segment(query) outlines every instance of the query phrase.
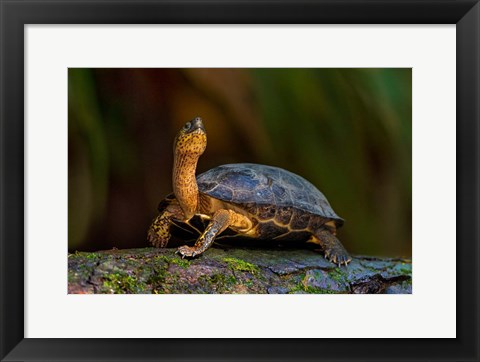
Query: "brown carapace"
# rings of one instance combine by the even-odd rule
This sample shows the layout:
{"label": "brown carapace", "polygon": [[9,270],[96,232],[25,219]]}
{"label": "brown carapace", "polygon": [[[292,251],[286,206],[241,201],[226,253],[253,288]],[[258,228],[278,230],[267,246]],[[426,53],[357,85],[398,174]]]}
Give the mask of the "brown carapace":
{"label": "brown carapace", "polygon": [[206,149],[207,135],[201,119],[197,117],[183,126],[174,141],[173,194],[168,195],[160,204],[159,209],[160,213],[154,220],[148,232],[148,239],[155,247],[166,247],[170,238],[170,230],[172,225],[186,224],[196,229],[190,222],[195,215],[208,223],[193,246],[184,245],[177,249],[181,257],[197,257],[210,247],[217,236],[228,229],[236,236],[260,240],[270,240],[282,242],[310,242],[320,245],[327,259],[339,265],[347,265],[351,258],[336,236],[336,229],[343,225],[343,219],[336,215],[324,195],[314,186],[302,177],[277,167],[247,163],[220,165],[196,177],[195,173],[198,160]]}

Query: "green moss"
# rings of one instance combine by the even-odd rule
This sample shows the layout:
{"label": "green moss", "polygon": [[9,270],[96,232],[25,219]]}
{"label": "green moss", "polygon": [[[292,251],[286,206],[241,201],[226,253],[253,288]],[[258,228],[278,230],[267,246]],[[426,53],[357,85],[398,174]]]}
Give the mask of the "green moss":
{"label": "green moss", "polygon": [[290,288],[289,293],[293,294],[294,293],[300,292],[304,293],[305,291],[305,289],[303,285],[302,284],[298,284],[298,285],[293,286],[295,287]]}
{"label": "green moss", "polygon": [[219,284],[223,285],[227,283],[227,279],[225,275],[221,274],[212,274],[214,275],[209,276],[206,278],[209,283],[212,284]]}
{"label": "green moss", "polygon": [[68,282],[69,286],[71,284],[77,279],[75,273],[69,270],[68,273]]}
{"label": "green moss", "polygon": [[191,263],[189,260],[180,258],[181,257],[171,257],[164,255],[158,255],[153,258],[157,260],[162,260],[169,264],[174,264],[186,269],[187,268],[189,267]]}
{"label": "green moss", "polygon": [[300,292],[307,294],[339,294],[331,290],[325,289],[315,288],[311,286],[303,285],[305,284],[301,283],[295,286],[296,287],[291,288],[289,292],[290,294]]}
{"label": "green moss", "polygon": [[403,275],[408,275],[410,276],[412,271],[411,268],[405,267],[400,267],[399,269],[400,273],[405,274]]}
{"label": "green moss", "polygon": [[200,284],[205,286],[207,291],[211,290],[217,293],[220,293],[232,291],[234,287],[238,284],[237,281],[233,275],[226,275],[222,273],[218,273],[210,275],[203,275],[199,277]]}
{"label": "green moss", "polygon": [[255,274],[259,272],[259,268],[256,266],[252,264],[239,259],[229,257],[223,259],[228,265],[232,270],[237,271],[248,272],[252,274]]}
{"label": "green moss", "polygon": [[206,279],[210,284],[214,284],[223,286],[228,287],[237,284],[237,282],[236,278],[232,275],[227,275],[229,276],[219,273],[218,274],[214,274],[210,276],[206,277]]}
{"label": "green moss", "polygon": [[307,286],[303,288],[307,294],[337,294],[337,293],[331,290],[327,289],[322,289],[316,288],[309,286]]}
{"label": "green moss", "polygon": [[167,273],[164,269],[158,270],[154,269],[154,271],[150,276],[147,281],[147,284],[149,284],[155,287],[164,283]]}
{"label": "green moss", "polygon": [[344,284],[347,278],[346,274],[339,268],[336,268],[328,272],[329,277],[336,282],[340,284]]}
{"label": "green moss", "polygon": [[82,252],[76,251],[72,254],[69,254],[68,256],[69,258],[73,256],[76,259],[84,258],[88,260],[96,260],[100,258],[100,255],[96,253],[92,252]]}
{"label": "green moss", "polygon": [[113,273],[105,276],[103,286],[105,288],[112,293],[119,294],[127,294],[140,293],[144,292],[146,287],[145,283],[138,281],[136,277],[127,274],[117,273]]}
{"label": "green moss", "polygon": [[[306,279],[307,281],[307,275],[304,273],[299,275],[298,283],[290,289],[288,293],[293,294],[291,293],[296,293],[300,292],[306,294],[339,294],[339,292],[338,291],[334,291],[330,289],[324,289],[312,286],[307,284]],[[331,288],[331,285],[327,283],[327,288]]]}
{"label": "green moss", "polygon": [[94,253],[84,253],[82,254],[86,259],[91,260],[95,260],[99,258],[98,254]]}
{"label": "green moss", "polygon": [[186,269],[187,268],[190,266],[190,261],[186,260],[187,259],[176,258],[172,258],[171,261],[171,263],[175,264],[181,267]]}

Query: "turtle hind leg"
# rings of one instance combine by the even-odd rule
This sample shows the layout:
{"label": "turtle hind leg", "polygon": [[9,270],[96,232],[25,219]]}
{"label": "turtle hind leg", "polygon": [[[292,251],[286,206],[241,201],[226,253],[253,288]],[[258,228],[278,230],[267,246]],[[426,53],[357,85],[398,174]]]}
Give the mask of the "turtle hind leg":
{"label": "turtle hind leg", "polygon": [[147,233],[147,239],[153,246],[161,248],[166,247],[171,236],[170,231],[171,226],[174,222],[174,219],[182,220],[185,217],[179,205],[171,203],[169,203],[153,221]]}
{"label": "turtle hind leg", "polygon": [[346,265],[351,261],[351,258],[341,243],[332,232],[327,229],[322,229],[315,232],[311,241],[321,246],[325,254],[325,258],[334,263],[339,265],[339,266],[343,264]]}

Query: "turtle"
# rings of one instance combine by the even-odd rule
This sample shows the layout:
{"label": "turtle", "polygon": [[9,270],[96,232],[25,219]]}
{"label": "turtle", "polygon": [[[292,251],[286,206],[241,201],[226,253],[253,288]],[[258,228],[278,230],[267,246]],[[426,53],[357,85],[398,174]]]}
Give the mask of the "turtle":
{"label": "turtle", "polygon": [[[337,229],[343,225],[344,220],[335,213],[323,193],[303,177],[278,167],[249,163],[241,163],[220,165],[201,174],[196,177],[197,162],[206,149],[207,141],[207,134],[201,118],[196,117],[181,128],[174,140],[174,160],[172,180],[174,192],[159,203],[159,215],[153,220],[147,234],[147,239],[155,247],[166,247],[171,237],[171,226],[180,224],[187,225],[198,231],[199,236],[193,246],[182,245],[176,251],[183,258],[191,258],[198,257],[207,250],[221,233],[228,229],[236,236],[257,240],[289,241],[297,243],[310,242],[319,245],[326,259],[338,265],[347,265],[351,260],[350,256],[336,236]],[[193,217],[198,217],[207,224],[204,230],[200,230],[191,223]]]}

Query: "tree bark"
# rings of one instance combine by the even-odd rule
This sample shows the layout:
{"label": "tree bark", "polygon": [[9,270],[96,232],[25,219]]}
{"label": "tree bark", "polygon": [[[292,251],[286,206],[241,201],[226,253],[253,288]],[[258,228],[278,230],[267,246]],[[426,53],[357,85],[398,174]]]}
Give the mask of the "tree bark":
{"label": "tree bark", "polygon": [[395,258],[381,258],[361,256],[353,257],[350,265],[338,267],[324,259],[321,253],[306,249],[260,249],[240,247],[212,247],[201,256],[193,260],[181,259],[172,248],[162,249],[150,248],[100,251],[92,253],[78,252],[68,255],[68,293],[73,294],[95,293],[180,294],[202,293],[304,294],[376,293],[399,294],[412,293],[412,266],[410,260]]}

